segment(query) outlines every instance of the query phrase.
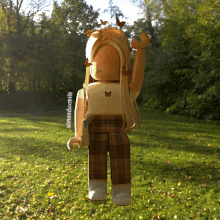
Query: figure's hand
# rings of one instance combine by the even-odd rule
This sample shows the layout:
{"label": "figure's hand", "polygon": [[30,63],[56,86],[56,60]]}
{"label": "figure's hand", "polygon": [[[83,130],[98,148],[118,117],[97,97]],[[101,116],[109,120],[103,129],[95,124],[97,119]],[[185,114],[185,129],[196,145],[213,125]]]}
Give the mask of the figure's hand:
{"label": "figure's hand", "polygon": [[80,137],[74,137],[70,139],[69,139],[67,143],[67,147],[69,150],[73,150],[74,148],[74,144],[77,143],[79,147],[80,148],[84,147],[80,144],[82,144],[82,138]]}
{"label": "figure's hand", "polygon": [[146,47],[149,43],[149,38],[148,34],[144,33],[143,32],[140,36],[141,42],[137,42],[139,41],[137,39],[133,39],[131,43],[133,48],[137,49],[138,48],[142,48],[142,49]]}

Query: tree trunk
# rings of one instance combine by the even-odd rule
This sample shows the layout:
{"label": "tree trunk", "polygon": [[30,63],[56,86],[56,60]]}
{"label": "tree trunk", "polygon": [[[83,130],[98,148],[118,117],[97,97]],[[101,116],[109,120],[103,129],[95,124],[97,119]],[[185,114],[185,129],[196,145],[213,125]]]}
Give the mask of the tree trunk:
{"label": "tree trunk", "polygon": [[9,94],[11,95],[15,94],[16,90],[15,92],[15,83],[11,81],[9,81]]}
{"label": "tree trunk", "polygon": [[35,91],[35,86],[36,82],[35,78],[35,74],[34,71],[36,70],[31,71],[33,72],[33,82],[32,80],[33,84],[33,91]]}
{"label": "tree trunk", "polygon": [[37,83],[37,90],[41,92],[40,80],[38,78]]}
{"label": "tree trunk", "polygon": [[11,58],[10,61],[10,65],[9,80],[9,94],[12,95],[16,93],[15,84],[14,71],[15,67],[14,69],[16,61]]}

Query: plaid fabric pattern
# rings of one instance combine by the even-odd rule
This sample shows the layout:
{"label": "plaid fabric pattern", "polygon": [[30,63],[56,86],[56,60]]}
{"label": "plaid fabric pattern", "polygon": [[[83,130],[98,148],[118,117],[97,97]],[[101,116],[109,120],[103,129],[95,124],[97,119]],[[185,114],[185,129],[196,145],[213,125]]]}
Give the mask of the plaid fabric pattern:
{"label": "plaid fabric pattern", "polygon": [[109,151],[110,155],[111,167],[111,178],[112,184],[126,184],[131,183],[130,160],[130,142],[128,137],[126,133],[120,131],[122,127],[123,123],[123,119],[122,115],[90,115],[91,119],[89,126],[89,136],[90,140],[89,149],[89,179],[94,180],[107,180],[107,152]]}
{"label": "plaid fabric pattern", "polygon": [[[121,115],[90,115],[91,121],[89,125],[89,132],[99,133],[116,133],[121,132],[123,124],[123,116]],[[125,122],[125,127],[126,125],[126,120]]]}

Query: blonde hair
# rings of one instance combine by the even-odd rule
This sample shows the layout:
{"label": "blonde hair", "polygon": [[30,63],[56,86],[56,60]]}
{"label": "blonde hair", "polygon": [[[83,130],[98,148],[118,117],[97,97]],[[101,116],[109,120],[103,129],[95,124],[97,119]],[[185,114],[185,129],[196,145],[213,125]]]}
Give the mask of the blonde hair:
{"label": "blonde hair", "polygon": [[[91,35],[87,43],[86,50],[86,57],[89,63],[93,60],[98,50],[104,45],[110,45],[114,46],[117,50],[119,54],[120,58],[120,96],[122,101],[123,117],[123,126],[121,132],[128,132],[135,128],[138,121],[137,114],[135,110],[135,104],[138,111],[139,116],[140,120],[139,128],[141,124],[141,118],[139,110],[136,101],[130,102],[130,98],[129,95],[130,91],[129,84],[129,76],[124,76],[122,73],[122,65],[127,69],[125,70],[130,70],[130,57],[131,49],[130,44],[126,36],[122,31],[117,28],[110,27],[106,27],[96,31]],[[84,108],[84,113],[86,107],[88,103],[88,98],[87,94],[88,84],[95,81],[90,74],[91,66],[86,68],[86,72],[85,83],[83,84],[84,94],[86,93],[86,98]],[[126,116],[126,121],[127,125],[125,128],[125,114]]]}

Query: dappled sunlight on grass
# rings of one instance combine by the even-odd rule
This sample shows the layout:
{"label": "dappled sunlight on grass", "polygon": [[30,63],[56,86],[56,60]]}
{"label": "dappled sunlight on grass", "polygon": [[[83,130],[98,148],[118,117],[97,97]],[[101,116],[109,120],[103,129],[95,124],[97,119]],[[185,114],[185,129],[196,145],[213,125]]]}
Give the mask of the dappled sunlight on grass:
{"label": "dappled sunlight on grass", "polygon": [[127,134],[130,140],[131,148],[132,203],[128,206],[117,206],[113,204],[111,192],[111,184],[110,159],[108,155],[108,194],[106,200],[97,202],[88,200],[88,148],[79,149],[75,144],[73,151],[67,151],[66,142],[74,135],[71,130],[66,128],[66,113],[56,115],[9,117],[0,118],[1,125],[0,130],[1,147],[0,156],[0,219],[136,219],[211,219],[220,219],[220,201],[218,196],[220,185],[220,125],[215,122],[206,122],[179,116],[175,116],[152,110],[141,108],[142,124],[139,129],[139,123],[136,128]]}

